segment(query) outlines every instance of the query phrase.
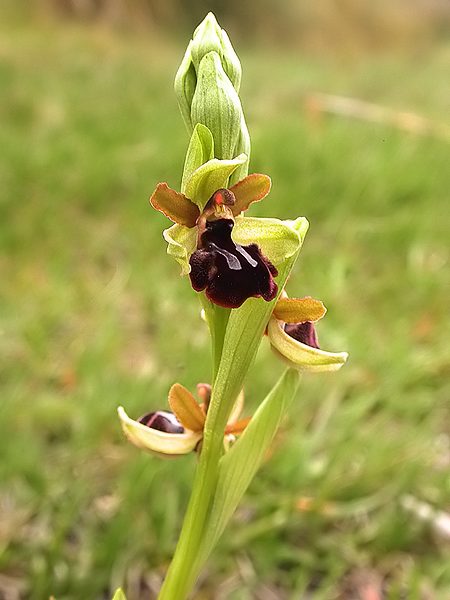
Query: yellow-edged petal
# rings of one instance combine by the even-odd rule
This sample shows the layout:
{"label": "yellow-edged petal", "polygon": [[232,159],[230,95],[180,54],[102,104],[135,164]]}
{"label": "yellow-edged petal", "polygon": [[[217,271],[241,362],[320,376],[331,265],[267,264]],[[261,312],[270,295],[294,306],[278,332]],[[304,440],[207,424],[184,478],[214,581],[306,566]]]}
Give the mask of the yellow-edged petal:
{"label": "yellow-edged petal", "polygon": [[348,352],[343,352],[333,353],[309,346],[298,341],[287,334],[284,330],[284,322],[272,317],[269,322],[268,327],[268,337],[273,348],[289,365],[298,370],[303,371],[317,372],[324,371],[334,371],[340,369],[346,361],[348,357]]}
{"label": "yellow-edged petal", "polygon": [[202,437],[202,432],[195,432],[186,429],[184,433],[176,434],[163,432],[146,426],[139,422],[130,418],[125,411],[123,407],[119,406],[118,413],[124,434],[130,442],[139,448],[162,455],[169,456],[173,456],[187,454],[194,450]]}

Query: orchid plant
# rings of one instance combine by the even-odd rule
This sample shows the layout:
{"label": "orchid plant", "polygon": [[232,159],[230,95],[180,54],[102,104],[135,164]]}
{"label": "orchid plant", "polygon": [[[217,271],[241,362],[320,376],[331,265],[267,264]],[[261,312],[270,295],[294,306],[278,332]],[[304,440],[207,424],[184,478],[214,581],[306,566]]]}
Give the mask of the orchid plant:
{"label": "orchid plant", "polygon": [[[272,180],[265,174],[249,173],[250,139],[238,93],[241,79],[241,65],[227,35],[210,12],[194,33],[175,78],[175,91],[190,137],[179,192],[164,183],[158,183],[149,203],[174,223],[163,233],[169,255],[177,260],[200,299],[203,317],[209,328],[212,346],[212,383],[197,385],[197,398],[181,384],[175,382],[168,394],[168,406],[137,419],[129,417],[122,406],[118,410],[124,434],[136,447],[160,456],[173,456],[196,452],[198,460],[191,496],[177,547],[159,595],[160,600],[182,600],[188,597],[205,562],[258,469],[297,390],[301,373],[337,370],[346,362],[347,352],[327,352],[319,348],[314,324],[326,313],[325,305],[311,297],[289,298],[284,287],[299,253],[309,225],[305,217],[284,221],[274,218],[255,218],[245,214],[251,205],[269,195]],[[287,369],[251,418],[241,419],[245,378],[265,334],[276,356],[287,362]],[[120,589],[115,597],[125,598]]]}

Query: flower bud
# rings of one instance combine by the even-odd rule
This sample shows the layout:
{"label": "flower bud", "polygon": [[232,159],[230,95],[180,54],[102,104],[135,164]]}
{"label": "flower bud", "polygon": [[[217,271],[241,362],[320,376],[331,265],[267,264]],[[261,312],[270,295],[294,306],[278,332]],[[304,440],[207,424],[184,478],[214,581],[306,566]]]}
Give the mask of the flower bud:
{"label": "flower bud", "polygon": [[[175,77],[175,91],[183,118],[190,134],[199,122],[211,130],[214,142],[214,158],[231,159],[244,153],[249,157],[250,147],[250,140],[238,94],[241,78],[241,65],[225,31],[220,28],[213,14],[209,13],[195,31]],[[231,182],[235,183],[248,174],[248,157],[247,163],[241,166]]]}
{"label": "flower bud", "polygon": [[240,132],[234,154],[236,156],[243,154],[247,155],[247,161],[236,169],[236,171],[231,175],[229,184],[232,185],[242,180],[248,175],[250,155],[250,148],[251,148],[249,132],[242,111],[241,115]]}
{"label": "flower bud", "polygon": [[189,133],[192,133],[194,126],[191,121],[191,105],[195,90],[197,79],[195,68],[191,58],[192,40],[188,46],[179,68],[175,76],[174,89],[182,116]]}
{"label": "flower bud", "polygon": [[196,71],[198,72],[199,66],[204,56],[213,50],[219,55],[224,71],[237,92],[239,92],[242,71],[239,59],[232,46],[227,34],[219,25],[213,13],[210,12],[194,32],[191,48],[191,57]]}
{"label": "flower bud", "polygon": [[242,109],[238,94],[228,78],[222,66],[219,55],[214,50],[201,59],[197,74],[197,83],[191,106],[191,120],[193,124],[201,123],[207,127],[212,133],[214,140],[215,157],[221,159],[231,159],[235,156],[234,152],[237,144],[241,129]]}

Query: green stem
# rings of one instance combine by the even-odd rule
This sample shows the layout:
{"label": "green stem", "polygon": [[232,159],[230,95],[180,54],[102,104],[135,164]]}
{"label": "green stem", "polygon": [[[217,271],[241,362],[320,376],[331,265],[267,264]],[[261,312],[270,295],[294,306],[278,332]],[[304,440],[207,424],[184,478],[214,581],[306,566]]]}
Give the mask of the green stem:
{"label": "green stem", "polygon": [[216,487],[218,464],[222,454],[223,446],[223,433],[228,413],[229,403],[220,390],[214,390],[211,401],[204,433],[202,450],[189,504],[174,557],[159,595],[159,600],[183,600],[188,594],[196,576],[194,569],[198,554],[201,545],[204,528]]}
{"label": "green stem", "polygon": [[[223,452],[223,436],[227,419],[233,403],[242,387],[245,376],[261,342],[262,336],[274,306],[276,299],[269,303],[251,298],[240,308],[235,310],[232,316],[229,310],[214,306],[205,299],[202,300],[210,329],[213,349],[213,369],[214,373],[212,395],[205,424],[202,449],[190,500],[175,553],[159,595],[159,600],[185,600],[195,582],[201,563],[199,557],[202,550],[203,537],[216,491],[220,459]],[[298,252],[278,267],[280,291],[297,256]]]}
{"label": "green stem", "polygon": [[231,312],[231,310],[215,305],[208,300],[204,294],[201,294],[200,298],[203,309],[204,309],[211,337],[212,353],[213,371],[212,382],[214,382],[217,374],[221,359],[225,335],[228,322]]}
{"label": "green stem", "polygon": [[[192,493],[175,553],[159,595],[159,600],[181,600],[186,597],[195,580],[194,565],[197,559],[202,540],[204,528],[216,487],[218,465],[223,449],[223,433],[228,415],[231,399],[224,397],[227,392],[226,386],[217,387],[213,385],[212,396],[205,425],[201,455],[194,482]],[[206,315],[211,334],[213,370],[213,382],[215,380],[220,364],[227,323],[230,315],[230,310],[215,306],[202,295],[201,299]]]}

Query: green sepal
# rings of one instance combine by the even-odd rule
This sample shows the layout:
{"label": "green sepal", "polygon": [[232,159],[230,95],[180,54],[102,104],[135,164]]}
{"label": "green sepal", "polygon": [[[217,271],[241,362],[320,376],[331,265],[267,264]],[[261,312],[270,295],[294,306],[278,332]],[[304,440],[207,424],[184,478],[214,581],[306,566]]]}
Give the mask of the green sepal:
{"label": "green sepal", "polygon": [[195,251],[197,242],[197,233],[196,228],[188,228],[178,224],[176,224],[163,231],[163,236],[168,244],[167,250],[167,254],[173,257],[181,266],[181,275],[187,275],[190,271],[189,259],[192,253]]}
{"label": "green sepal", "polygon": [[226,188],[231,174],[241,165],[247,160],[247,156],[243,154],[233,159],[227,160],[220,160],[216,158],[208,161],[193,172],[185,184],[185,195],[198,206],[201,212],[214,192],[221,188]]}
{"label": "green sepal", "polygon": [[231,159],[235,154],[235,149],[240,135],[242,114],[242,108],[238,94],[223,69],[219,54],[213,50],[203,57],[197,71],[197,82],[191,106],[191,122],[203,124],[209,128],[214,138],[215,156],[220,159]]}
{"label": "green sepal", "polygon": [[306,218],[300,217],[294,221],[282,220],[271,218],[241,217],[236,217],[235,224],[232,235],[234,240],[241,245],[247,245],[255,242],[261,249],[263,254],[276,266],[295,254],[299,248],[299,239],[301,245],[308,229],[309,224]]}
{"label": "green sepal", "polygon": [[113,600],[127,600],[125,594],[121,588],[118,588],[115,593],[112,599]]}
{"label": "green sepal", "polygon": [[211,131],[204,125],[200,123],[197,123],[192,134],[188,148],[184,165],[181,187],[181,192],[185,195],[187,181],[196,170],[204,164],[214,158],[214,141]]}
{"label": "green sepal", "polygon": [[191,119],[191,107],[192,101],[195,91],[197,80],[196,71],[191,59],[192,40],[188,46],[184,56],[175,76],[174,89],[182,116],[189,133],[191,133],[193,129]]}
{"label": "green sepal", "polygon": [[205,559],[216,543],[264,459],[266,452],[270,446],[282,420],[296,394],[300,380],[299,373],[289,368],[284,373],[257,410],[245,430],[229,451],[220,460],[217,486],[202,548],[202,558]]}

